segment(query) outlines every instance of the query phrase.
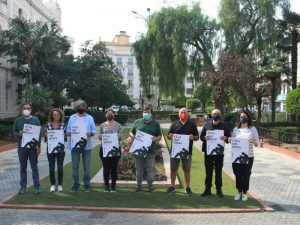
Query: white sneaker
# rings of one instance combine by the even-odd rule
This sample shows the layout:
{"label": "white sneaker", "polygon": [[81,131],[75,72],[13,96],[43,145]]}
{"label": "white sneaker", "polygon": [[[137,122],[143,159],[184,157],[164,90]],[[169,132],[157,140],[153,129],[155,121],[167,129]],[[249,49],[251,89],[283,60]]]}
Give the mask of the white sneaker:
{"label": "white sneaker", "polygon": [[50,190],[50,192],[55,192],[55,185],[51,185]]}
{"label": "white sneaker", "polygon": [[241,194],[238,194],[234,196],[234,200],[238,201],[239,200],[241,199]]}
{"label": "white sneaker", "polygon": [[242,194],[242,201],[247,201],[248,197],[246,194]]}
{"label": "white sneaker", "polygon": [[58,192],[62,192],[63,190],[63,189],[62,185],[58,185]]}

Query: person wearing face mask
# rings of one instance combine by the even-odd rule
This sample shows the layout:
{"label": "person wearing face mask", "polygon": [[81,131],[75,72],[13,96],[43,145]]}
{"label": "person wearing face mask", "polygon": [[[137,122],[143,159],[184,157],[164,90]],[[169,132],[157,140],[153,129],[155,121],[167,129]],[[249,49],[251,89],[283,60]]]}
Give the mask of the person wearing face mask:
{"label": "person wearing face mask", "polygon": [[[82,100],[78,100],[75,104],[75,106],[77,113],[70,116],[67,127],[66,134],[68,138],[68,147],[71,151],[72,161],[72,169],[73,185],[69,192],[77,192],[80,186],[79,177],[79,168],[80,156],[82,156],[84,176],[83,177],[84,188],[84,192],[90,192],[90,172],[91,152],[93,145],[91,138],[96,134],[96,126],[93,117],[85,112],[87,108],[87,104]],[[72,127],[77,125],[81,127],[83,123],[86,128],[86,134],[87,140],[81,141],[78,145],[78,147],[72,149],[71,142],[71,138],[72,134],[71,131]],[[84,139],[86,138],[81,138]]]}
{"label": "person wearing face mask", "polygon": [[134,140],[136,132],[139,130],[153,136],[151,148],[148,152],[146,158],[139,157],[135,155],[136,180],[137,181],[136,188],[132,191],[137,192],[142,191],[142,186],[144,167],[145,167],[147,175],[147,184],[149,192],[153,193],[155,190],[153,183],[154,174],[153,170],[155,158],[156,149],[156,145],[162,138],[160,124],[154,120],[153,121],[152,109],[149,105],[143,109],[143,118],[136,120],[134,123],[130,133],[130,139]]}
{"label": "person wearing face mask", "polygon": [[[57,162],[57,170],[58,182],[57,191],[62,193],[63,189],[62,183],[63,181],[63,166],[65,155],[64,146],[64,144],[60,150],[61,151],[48,152],[48,145],[47,148],[47,155],[49,166],[49,174],[51,186],[50,187],[50,192],[55,192],[56,187],[55,184],[56,183],[55,176],[55,162]],[[47,141],[48,137],[48,131],[51,130],[63,130],[63,138],[62,136],[63,140],[65,136],[66,126],[64,122],[64,116],[63,112],[59,109],[55,107],[49,114],[48,122],[45,129],[45,142]],[[65,143],[60,143],[63,144]]]}
{"label": "person wearing face mask", "polygon": [[[179,120],[178,120],[171,124],[171,126],[168,133],[168,139],[172,139],[174,134],[190,135],[189,150],[189,155],[188,159],[181,159],[182,163],[182,168],[184,172],[184,176],[186,184],[186,194],[189,195],[193,195],[192,191],[190,187],[190,172],[192,160],[192,155],[193,141],[195,141],[199,140],[199,135],[197,127],[195,123],[190,119],[189,118],[189,114],[187,109],[182,107],[179,111]],[[179,165],[180,159],[178,158],[171,158],[171,165],[170,163],[171,171],[171,186],[168,187],[167,192],[168,193],[173,193],[175,190],[175,181],[177,172]]]}
{"label": "person wearing face mask", "polygon": [[[249,155],[247,164],[236,163],[232,163],[233,170],[236,180],[236,186],[238,193],[234,198],[234,200],[238,200],[247,201],[248,197],[247,192],[249,188],[250,177],[254,159],[253,144],[256,148],[260,144],[259,140],[259,136],[257,130],[253,125],[253,123],[249,113],[246,111],[242,110],[239,114],[237,118],[236,126],[232,133],[232,138],[244,138],[248,139],[249,143]],[[231,138],[228,140],[231,141]]]}
{"label": "person wearing face mask", "polygon": [[[99,155],[101,159],[103,166],[104,189],[104,192],[116,192],[117,170],[118,161],[119,161],[121,154],[121,150],[120,148],[117,156],[107,157],[103,157],[103,149],[101,144]],[[106,117],[107,121],[101,124],[100,127],[99,140],[102,140],[102,134],[106,134],[117,133],[120,142],[121,138],[121,126],[118,122],[114,121],[114,113],[113,109],[109,108],[106,113]],[[110,175],[112,181],[111,185],[111,189],[110,190],[109,181]]]}
{"label": "person wearing face mask", "polygon": [[207,141],[210,137],[206,134],[208,130],[223,130],[225,135],[219,138],[227,143],[228,143],[228,139],[231,135],[230,130],[226,124],[221,121],[222,115],[220,109],[214,109],[211,114],[212,120],[208,121],[203,127],[200,136],[201,141],[203,142],[202,146],[202,150],[205,154],[204,159],[206,175],[205,180],[205,189],[201,196],[203,197],[211,195],[212,180],[213,174],[214,169],[215,171],[215,177],[216,193],[219,198],[223,198],[224,196],[222,190],[222,171],[224,158],[224,154],[210,155],[207,154]]}
{"label": "person wearing face mask", "polygon": [[27,149],[21,146],[23,131],[24,124],[28,124],[33,125],[40,126],[40,120],[36,117],[31,115],[31,111],[32,111],[30,103],[24,103],[22,106],[22,116],[17,118],[14,122],[13,131],[14,136],[17,138],[18,144],[18,154],[20,166],[20,185],[19,194],[24,194],[26,190],[27,182],[27,164],[29,159],[32,171],[32,176],[34,185],[35,193],[40,195],[41,191],[40,186],[38,166],[37,167],[38,161],[38,156],[41,152],[40,145],[40,138],[39,143],[36,149]]}

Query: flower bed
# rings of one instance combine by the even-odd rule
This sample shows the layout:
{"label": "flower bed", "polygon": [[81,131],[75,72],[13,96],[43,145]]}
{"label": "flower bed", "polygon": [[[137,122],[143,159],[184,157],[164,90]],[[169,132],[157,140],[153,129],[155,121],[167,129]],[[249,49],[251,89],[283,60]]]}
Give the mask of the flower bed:
{"label": "flower bed", "polygon": [[[118,168],[118,180],[124,180],[128,181],[132,180],[132,181],[136,180],[136,175],[134,157],[132,153],[128,152],[127,152],[126,148],[123,149],[125,149],[119,161]],[[154,181],[166,181],[167,179],[166,175],[165,174],[164,164],[161,149],[161,145],[160,147],[158,144],[155,158],[154,169]],[[146,172],[144,169],[144,174],[143,179],[146,180]]]}

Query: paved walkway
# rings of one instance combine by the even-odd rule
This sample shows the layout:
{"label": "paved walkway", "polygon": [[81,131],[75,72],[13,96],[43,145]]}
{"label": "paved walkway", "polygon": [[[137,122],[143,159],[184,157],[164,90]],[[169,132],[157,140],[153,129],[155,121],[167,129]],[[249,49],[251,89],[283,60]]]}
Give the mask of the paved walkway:
{"label": "paved walkway", "polygon": [[[249,224],[300,224],[300,161],[281,154],[264,149],[255,148],[255,159],[251,179],[250,190],[265,203],[273,207],[276,210],[272,212],[252,213],[214,213],[192,214],[146,214],[98,212],[82,211],[30,210],[0,209],[0,225],[20,224],[29,225],[62,224],[66,225],[87,224],[150,224],[234,224],[244,225]],[[0,201],[17,192],[19,185],[19,167],[16,149],[0,153]],[[39,158],[39,166],[41,177],[48,174],[48,163],[44,151]],[[226,146],[226,154],[224,166],[224,170],[228,173],[232,175],[229,150],[229,146]],[[67,153],[66,162],[70,162],[70,154]],[[169,127],[170,124],[162,124],[162,127]],[[200,146],[202,142],[198,141],[195,145]],[[30,176],[27,181],[32,181]]]}

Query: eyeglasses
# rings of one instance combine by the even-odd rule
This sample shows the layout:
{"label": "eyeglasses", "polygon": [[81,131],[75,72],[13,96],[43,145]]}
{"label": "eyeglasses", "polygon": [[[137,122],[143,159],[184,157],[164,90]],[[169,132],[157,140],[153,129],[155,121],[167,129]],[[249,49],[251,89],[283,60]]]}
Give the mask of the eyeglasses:
{"label": "eyeglasses", "polygon": [[30,110],[32,108],[22,108],[25,110]]}

